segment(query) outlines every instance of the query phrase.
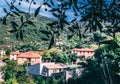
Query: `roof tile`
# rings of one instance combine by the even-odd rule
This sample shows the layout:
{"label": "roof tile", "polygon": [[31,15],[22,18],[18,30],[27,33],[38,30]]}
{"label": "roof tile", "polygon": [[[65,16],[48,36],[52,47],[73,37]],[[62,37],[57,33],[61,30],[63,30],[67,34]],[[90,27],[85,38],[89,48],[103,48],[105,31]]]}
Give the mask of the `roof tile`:
{"label": "roof tile", "polygon": [[21,53],[18,57],[18,58],[22,57],[23,58],[38,58],[42,57],[38,54],[33,52],[24,52],[26,53]]}
{"label": "roof tile", "polygon": [[80,51],[95,51],[93,49],[85,48],[80,48],[82,49],[76,48],[75,48],[71,50]]}

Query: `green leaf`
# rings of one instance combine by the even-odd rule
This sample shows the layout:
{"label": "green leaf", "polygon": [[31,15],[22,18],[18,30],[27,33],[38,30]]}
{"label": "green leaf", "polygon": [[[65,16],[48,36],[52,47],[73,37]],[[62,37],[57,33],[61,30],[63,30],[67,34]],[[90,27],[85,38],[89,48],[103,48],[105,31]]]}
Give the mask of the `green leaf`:
{"label": "green leaf", "polygon": [[53,12],[60,10],[56,8],[52,8],[52,9],[48,11]]}
{"label": "green leaf", "polygon": [[50,2],[54,7],[54,3],[53,0],[50,0]]}
{"label": "green leaf", "polygon": [[100,28],[98,29],[102,32],[103,25],[102,27],[101,23],[97,20],[96,21],[96,25]]}
{"label": "green leaf", "polygon": [[63,21],[64,23],[68,25],[69,25],[69,22],[68,22],[64,20]]}
{"label": "green leaf", "polygon": [[51,13],[56,17],[59,18],[59,15],[55,13]]}
{"label": "green leaf", "polygon": [[29,0],[25,0],[28,2],[29,4]]}
{"label": "green leaf", "polygon": [[23,23],[23,16],[21,16],[21,17],[20,20],[21,18],[21,23]]}
{"label": "green leaf", "polygon": [[20,33],[20,38],[22,41],[23,37],[23,30],[21,30]]}
{"label": "green leaf", "polygon": [[12,14],[8,14],[13,17],[15,16]]}
{"label": "green leaf", "polygon": [[57,24],[57,21],[55,21],[51,23],[46,24],[49,25],[47,26],[53,27],[53,25]]}
{"label": "green leaf", "polygon": [[20,14],[18,12],[14,11],[12,11],[15,15],[20,16]]}
{"label": "green leaf", "polygon": [[51,5],[47,3],[44,4],[47,5],[49,7],[51,7]]}
{"label": "green leaf", "polygon": [[88,6],[90,5],[88,4],[82,6],[79,8],[83,9],[87,7]]}
{"label": "green leaf", "polygon": [[17,32],[17,30],[11,30],[8,32],[12,33]]}
{"label": "green leaf", "polygon": [[71,39],[74,35],[73,33],[72,35],[68,35],[67,38],[67,39]]}
{"label": "green leaf", "polygon": [[41,6],[39,6],[35,11],[34,17],[35,16],[36,17],[39,13]]}
{"label": "green leaf", "polygon": [[51,38],[50,43],[48,49],[50,49],[54,43],[54,33]]}
{"label": "green leaf", "polygon": [[10,6],[10,10],[13,10],[14,9],[14,5],[13,4]]}
{"label": "green leaf", "polygon": [[79,11],[78,4],[78,0],[73,0],[74,5],[77,10],[78,11]]}
{"label": "green leaf", "polygon": [[3,12],[8,13],[6,9],[4,8],[2,9],[5,11]]}
{"label": "green leaf", "polygon": [[31,21],[28,20],[26,23],[34,26],[36,25]]}
{"label": "green leaf", "polygon": [[77,31],[79,31],[78,33],[80,40],[82,37],[82,35],[80,30]]}
{"label": "green leaf", "polygon": [[49,38],[45,37],[41,37],[41,39],[45,41],[49,41]]}
{"label": "green leaf", "polygon": [[74,29],[75,28],[69,27],[70,32],[75,32]]}
{"label": "green leaf", "polygon": [[26,13],[22,11],[15,7],[14,7],[17,12],[22,13]]}
{"label": "green leaf", "polygon": [[12,6],[7,2],[9,1],[4,0],[9,7]]}
{"label": "green leaf", "polygon": [[4,17],[3,20],[3,24],[6,25],[6,17]]}
{"label": "green leaf", "polygon": [[44,30],[40,30],[41,32],[42,33],[48,35],[46,34],[51,34],[51,32],[49,31]]}
{"label": "green leaf", "polygon": [[75,17],[72,21],[71,19],[71,23],[77,20]]}
{"label": "green leaf", "polygon": [[13,29],[16,30],[17,30],[16,26],[14,25],[12,25]]}
{"label": "green leaf", "polygon": [[19,37],[19,33],[17,31],[16,35],[16,39],[20,38]]}
{"label": "green leaf", "polygon": [[16,22],[12,21],[11,20],[11,24],[15,26],[19,26]]}

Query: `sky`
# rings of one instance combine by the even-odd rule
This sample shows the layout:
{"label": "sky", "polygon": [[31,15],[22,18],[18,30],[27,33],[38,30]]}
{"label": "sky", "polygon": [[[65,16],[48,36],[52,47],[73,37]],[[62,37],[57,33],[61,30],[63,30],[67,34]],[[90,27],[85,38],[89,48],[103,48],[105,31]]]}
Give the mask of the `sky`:
{"label": "sky", "polygon": [[[18,5],[18,4],[20,0],[16,0],[15,5],[15,6],[21,10],[26,11],[24,12],[28,12],[29,3],[27,2],[25,1],[27,0],[22,0],[21,5]],[[0,0],[0,17],[2,17],[6,15],[3,10],[3,8],[7,8],[5,9],[9,10],[9,8],[5,1],[10,2],[12,1],[10,0]],[[43,16],[45,16],[49,18],[54,18],[52,14],[49,12],[45,11],[45,6],[42,6],[40,10],[40,13],[39,14]],[[36,4],[37,5],[32,4],[31,7],[31,11],[29,12],[33,13],[36,11],[34,10],[40,6],[41,3],[42,5],[42,0],[35,0]],[[74,14],[72,10],[68,10],[66,13],[67,17],[68,16],[67,20],[69,21],[73,19],[74,18]],[[106,1],[110,2],[113,0],[107,0]],[[54,1],[56,1],[57,0],[52,0],[55,2],[53,3],[58,3]],[[49,9],[48,6],[47,8]],[[81,1],[83,0],[79,0]]]}
{"label": "sky", "polygon": [[[16,0],[15,5],[15,6],[21,10],[26,11],[24,12],[28,12],[28,8],[29,6],[28,2],[25,1],[27,0],[22,0],[21,5],[18,5],[19,1],[20,0]],[[3,8],[7,8],[5,9],[9,10],[9,8],[5,1],[9,2],[12,0],[0,0],[0,17],[2,17],[6,15],[4,11],[3,12]],[[40,10],[40,13],[39,14],[43,16],[45,16],[49,18],[54,18],[52,14],[49,12],[45,11],[45,6],[42,6]],[[39,2],[42,0],[34,0],[36,1],[36,5],[32,4],[31,7],[31,11],[29,12],[34,13],[36,8],[38,8],[41,3],[42,5],[42,2]],[[70,10],[67,11],[67,16],[69,16],[71,17],[66,19],[72,19],[73,18],[72,15],[73,17],[73,12]],[[49,9],[48,6],[47,8]]]}
{"label": "sky", "polygon": [[[26,11],[24,12],[28,12],[28,10],[29,4],[24,0],[22,1],[21,5],[18,5],[19,1],[20,0],[16,0],[15,5],[15,6],[21,10]],[[7,8],[5,9],[9,10],[9,8],[5,1],[5,0],[0,0],[0,17],[6,16],[5,15],[5,14],[3,10],[3,8]],[[40,15],[43,15],[48,17],[52,17],[52,15],[48,12],[43,9],[46,7],[42,6],[40,11]],[[34,13],[35,9],[39,7],[39,4],[34,5],[33,3],[31,6],[31,13]],[[10,2],[12,0],[6,0],[6,1]],[[41,3],[37,1],[39,1],[40,0],[36,0],[37,3]]]}

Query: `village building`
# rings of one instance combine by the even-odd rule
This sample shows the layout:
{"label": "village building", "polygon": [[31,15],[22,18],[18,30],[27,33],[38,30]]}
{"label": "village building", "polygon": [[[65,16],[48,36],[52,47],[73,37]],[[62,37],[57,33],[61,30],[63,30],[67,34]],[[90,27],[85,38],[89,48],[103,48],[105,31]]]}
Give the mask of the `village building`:
{"label": "village building", "polygon": [[44,74],[44,76],[51,76],[57,73],[63,72],[67,67],[65,65],[61,64],[55,64],[53,65],[45,65],[43,66],[43,70],[42,74]]}
{"label": "village building", "polygon": [[44,63],[40,63],[28,66],[27,69],[27,71],[30,75],[35,76],[42,75],[40,76],[51,77],[58,77],[58,76],[63,79],[68,80],[68,79],[74,77],[72,78],[76,78],[79,77],[82,73],[84,69],[85,68],[80,68],[80,65],[68,65],[60,64],[56,64],[53,62],[46,62]]}
{"label": "village building", "polygon": [[17,60],[18,55],[20,55],[22,53],[18,51],[14,51],[16,52],[11,52],[10,55],[10,60]]}
{"label": "village building", "polygon": [[81,49],[77,48],[73,48],[75,49],[72,49],[72,54],[76,54],[77,56],[77,58],[76,63],[77,63],[83,59],[85,59],[94,55],[94,53],[95,53],[93,49],[85,48],[79,48]]}
{"label": "village building", "polygon": [[93,56],[95,52],[94,51],[93,49],[85,48],[80,48],[82,49],[77,48],[73,48],[75,49],[72,49],[72,54],[76,54],[78,56],[84,56],[86,58],[90,57],[88,56]]}
{"label": "village building", "polygon": [[37,75],[48,76],[52,76],[53,74],[62,72],[62,71],[67,67],[62,64],[56,64],[53,62],[47,62],[45,63],[41,63],[33,65],[28,66],[27,69],[28,73],[32,75]]}
{"label": "village building", "polygon": [[24,52],[26,53],[21,53],[21,54],[17,56],[17,62],[18,64],[22,64],[26,63],[30,65],[37,64],[37,63],[41,63],[42,57],[42,56],[36,53],[32,52]]}

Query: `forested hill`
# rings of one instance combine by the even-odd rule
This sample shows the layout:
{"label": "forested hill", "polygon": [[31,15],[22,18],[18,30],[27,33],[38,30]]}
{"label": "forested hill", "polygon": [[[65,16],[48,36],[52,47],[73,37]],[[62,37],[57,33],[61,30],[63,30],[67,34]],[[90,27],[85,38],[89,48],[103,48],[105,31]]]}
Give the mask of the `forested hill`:
{"label": "forested hill", "polygon": [[42,40],[41,40],[40,36],[41,38],[41,34],[43,37],[43,34],[39,33],[39,30],[42,29],[46,29],[46,25],[54,20],[51,19],[43,16],[39,16],[35,17],[34,16],[32,13],[30,17],[31,17],[30,20],[33,21],[33,22],[35,26],[31,25],[25,25],[24,29],[26,32],[25,31],[23,35],[24,39],[22,40],[20,40],[18,41],[15,36],[16,33],[12,32],[11,30],[15,29],[12,27],[11,21],[15,21],[18,25],[22,23],[20,23],[21,21],[20,22],[22,16],[24,21],[24,19],[28,16],[26,16],[23,14],[22,13],[21,17],[17,17],[16,15],[16,17],[12,16],[7,17],[6,24],[7,22],[7,25],[3,25],[3,21],[1,20],[4,18],[1,18],[0,25],[0,49],[5,49],[12,48],[12,49],[17,46],[22,45],[34,45],[38,44],[43,46],[40,47],[44,47],[46,46],[42,45],[43,43],[48,45],[47,43],[49,42],[45,42]]}
{"label": "forested hill", "polygon": [[[21,24],[21,19],[25,20],[27,16],[23,14],[22,15],[14,17],[15,16],[9,16],[6,21],[7,25],[3,25],[1,20],[0,23],[0,49],[6,49],[15,50],[19,49],[26,50],[34,50],[43,49],[47,49],[50,43],[50,36],[48,35],[43,34],[40,30],[44,30],[48,31],[48,29],[49,29],[47,24],[51,23],[51,22],[55,21],[55,20],[42,16],[33,17],[35,16],[32,13],[30,16],[30,22],[31,20],[34,24],[35,25],[30,25],[28,24],[24,26],[23,37],[24,37],[23,40],[19,40],[19,42],[16,38],[16,32],[13,31],[13,29],[14,29],[12,25],[15,22],[17,23],[17,25]],[[64,43],[64,46],[71,48],[78,47],[83,47],[88,46],[88,48],[90,43],[95,44],[97,43],[92,41],[96,40],[92,37],[94,37],[93,34],[89,33],[86,34],[88,35],[84,35],[82,40],[80,40],[79,36],[74,35],[70,40],[66,39],[69,38],[66,36],[72,35],[71,31],[68,26],[71,26],[69,25],[64,27],[64,32],[58,37],[60,38],[55,38],[55,40],[60,41]],[[82,28],[81,31],[82,33],[84,30],[84,28]],[[13,23],[11,23],[11,21],[15,21]],[[97,37],[99,36],[97,33]],[[73,26],[72,28],[74,28]],[[47,33],[46,31],[45,33]],[[97,40],[99,40],[98,38]],[[77,32],[77,29],[76,30]]]}

